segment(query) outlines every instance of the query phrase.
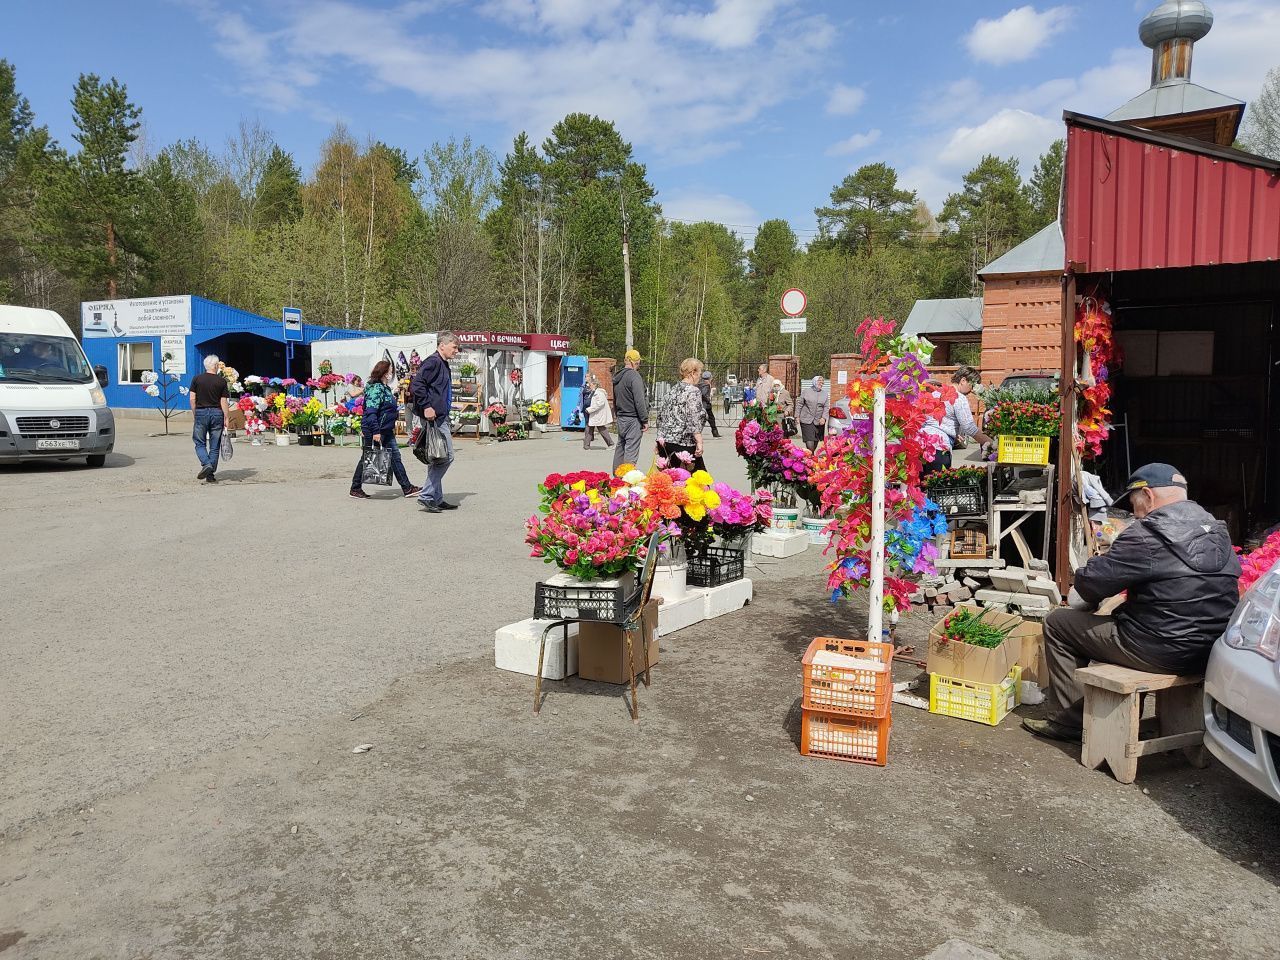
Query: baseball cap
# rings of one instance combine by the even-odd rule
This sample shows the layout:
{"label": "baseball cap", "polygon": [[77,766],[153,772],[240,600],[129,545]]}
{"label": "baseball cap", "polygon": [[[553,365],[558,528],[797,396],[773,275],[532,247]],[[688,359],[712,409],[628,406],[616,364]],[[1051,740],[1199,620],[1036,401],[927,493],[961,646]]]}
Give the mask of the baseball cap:
{"label": "baseball cap", "polygon": [[1112,506],[1129,510],[1129,500],[1131,493],[1139,489],[1152,488],[1179,487],[1187,490],[1187,482],[1184,475],[1171,465],[1163,463],[1153,463],[1142,466],[1131,475],[1123,493],[1114,500]]}
{"label": "baseball cap", "polygon": [[708,380],[712,379],[712,374],[708,371],[704,371],[701,378],[704,380]]}
{"label": "baseball cap", "polygon": [[625,362],[639,363],[642,359],[640,354],[636,349],[631,349],[626,351],[624,358]]}

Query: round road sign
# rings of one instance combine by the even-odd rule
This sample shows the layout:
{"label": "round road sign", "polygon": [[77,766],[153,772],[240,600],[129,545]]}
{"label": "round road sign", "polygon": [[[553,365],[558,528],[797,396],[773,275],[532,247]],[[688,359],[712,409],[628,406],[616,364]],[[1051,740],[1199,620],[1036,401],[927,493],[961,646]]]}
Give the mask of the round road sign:
{"label": "round road sign", "polygon": [[784,292],[781,299],[781,310],[785,315],[794,317],[799,316],[804,312],[807,304],[807,299],[804,293],[795,287]]}

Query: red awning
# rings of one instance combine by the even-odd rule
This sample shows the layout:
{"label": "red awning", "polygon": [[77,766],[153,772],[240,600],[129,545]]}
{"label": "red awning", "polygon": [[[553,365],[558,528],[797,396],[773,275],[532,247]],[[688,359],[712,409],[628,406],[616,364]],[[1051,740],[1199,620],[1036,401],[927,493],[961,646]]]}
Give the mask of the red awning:
{"label": "red awning", "polygon": [[1067,113],[1064,234],[1067,260],[1078,273],[1212,265],[1280,260],[1280,163],[1233,149]]}

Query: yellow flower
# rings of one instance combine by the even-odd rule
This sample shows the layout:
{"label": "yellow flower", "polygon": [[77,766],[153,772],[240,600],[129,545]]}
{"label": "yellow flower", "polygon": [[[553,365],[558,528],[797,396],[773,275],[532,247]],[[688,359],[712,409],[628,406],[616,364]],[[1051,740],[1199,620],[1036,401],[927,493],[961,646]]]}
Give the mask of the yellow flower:
{"label": "yellow flower", "polygon": [[685,509],[686,514],[694,521],[700,521],[706,516],[706,510],[702,505],[691,502]]}
{"label": "yellow flower", "polygon": [[705,492],[702,488],[691,484],[686,484],[686,494],[689,500],[690,508],[695,505],[701,505],[704,501]]}
{"label": "yellow flower", "polygon": [[706,487],[711,486],[714,482],[712,477],[706,470],[696,470],[690,477],[688,483],[689,484],[701,487]]}
{"label": "yellow flower", "polygon": [[706,490],[703,496],[703,504],[708,510],[712,510],[718,507],[721,503],[721,497],[713,490]]}
{"label": "yellow flower", "polygon": [[570,489],[579,492],[585,492],[586,486],[584,481],[580,481],[571,485]]}

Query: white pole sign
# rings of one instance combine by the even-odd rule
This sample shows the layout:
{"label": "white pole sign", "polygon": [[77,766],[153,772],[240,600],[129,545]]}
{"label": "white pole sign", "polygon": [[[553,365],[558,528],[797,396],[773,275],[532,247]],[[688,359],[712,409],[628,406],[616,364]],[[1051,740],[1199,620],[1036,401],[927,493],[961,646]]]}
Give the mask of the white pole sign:
{"label": "white pole sign", "polygon": [[798,334],[807,332],[807,318],[803,317],[797,317],[795,318],[783,318],[780,322],[780,332],[784,334]]}

